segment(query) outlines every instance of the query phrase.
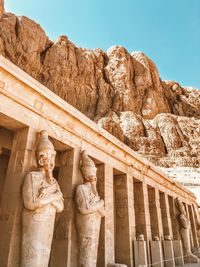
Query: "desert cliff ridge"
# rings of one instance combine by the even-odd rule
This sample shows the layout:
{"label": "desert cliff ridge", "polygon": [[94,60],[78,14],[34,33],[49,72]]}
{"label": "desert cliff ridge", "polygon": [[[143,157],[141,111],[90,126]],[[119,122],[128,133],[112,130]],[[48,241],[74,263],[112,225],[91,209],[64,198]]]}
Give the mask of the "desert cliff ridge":
{"label": "desert cliff ridge", "polygon": [[183,87],[176,81],[161,81],[155,63],[142,52],[134,52],[130,53],[122,46],[113,46],[106,52],[100,49],[90,49],[78,48],[65,36],[60,36],[54,43],[49,39],[41,27],[34,21],[24,16],[18,17],[11,13],[3,13],[0,8],[0,53],[65,100],[137,152],[147,158],[156,165],[163,167],[200,167],[200,91],[193,88]]}

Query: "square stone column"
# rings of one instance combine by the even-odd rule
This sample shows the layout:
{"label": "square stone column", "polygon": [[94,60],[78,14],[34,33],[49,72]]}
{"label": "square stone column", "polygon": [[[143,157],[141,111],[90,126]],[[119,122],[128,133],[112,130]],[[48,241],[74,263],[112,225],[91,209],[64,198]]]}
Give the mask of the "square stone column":
{"label": "square stone column", "polygon": [[181,240],[174,240],[172,241],[173,243],[173,248],[174,252],[175,264],[177,266],[183,266],[184,264],[184,262],[183,253]]}
{"label": "square stone column", "polygon": [[158,189],[148,186],[148,190],[149,206],[150,215],[151,223],[151,230],[152,238],[155,238],[153,237],[158,236],[160,240],[163,236],[163,233],[162,220],[160,206],[160,200],[159,193]]}
{"label": "square stone column", "polygon": [[147,266],[148,264],[147,256],[147,252],[146,241],[134,241],[134,256],[135,266],[138,267],[141,265]]}
{"label": "square stone column", "polygon": [[200,223],[200,215],[197,204],[195,203],[196,204],[192,204],[192,208],[194,216],[196,228],[197,233],[197,237],[199,248],[199,252],[200,250],[200,241],[199,243],[200,239],[199,241],[200,233],[200,229],[199,231]]}
{"label": "square stone column", "polygon": [[0,210],[0,218],[4,218],[0,222],[0,266],[3,267],[11,266],[15,267],[20,266],[21,250],[21,240],[22,236],[21,231],[21,215],[23,207],[22,193],[21,190],[25,173],[28,172],[35,162],[35,153],[36,133],[34,129],[26,127],[22,129],[15,132],[11,153],[8,166],[7,176],[5,181]]}
{"label": "square stone column", "polygon": [[162,219],[163,233],[164,236],[169,236],[173,237],[172,226],[170,214],[169,205],[168,196],[167,194],[163,192],[159,192],[160,200],[161,215]]}
{"label": "square stone column", "polygon": [[195,248],[194,247],[194,241],[193,234],[191,226],[191,222],[190,217],[189,210],[188,206],[189,208],[188,203],[187,205],[184,201],[183,204],[185,208],[186,214],[189,220],[190,224],[190,239],[191,249]]}
{"label": "square stone column", "polygon": [[132,176],[125,174],[118,175],[114,175],[114,194],[115,205],[114,203],[115,209],[115,262],[125,264],[130,267],[134,266],[133,265],[133,244],[135,223],[133,201],[134,201],[133,196],[133,180]]}
{"label": "square stone column", "polygon": [[77,185],[81,183],[81,174],[79,168],[80,149],[77,147],[61,154],[60,163],[58,182],[64,198],[64,211],[57,215],[55,225],[54,233],[54,237],[52,245],[50,261],[49,267],[60,266],[67,266],[76,267],[78,263],[78,250],[77,237],[75,225],[75,211],[76,209],[74,199],[75,190]]}
{"label": "square stone column", "polygon": [[144,183],[138,180],[134,179],[134,185],[133,183],[134,191],[134,206],[135,210],[136,230],[136,234],[137,236],[141,234],[143,234],[145,238],[145,240],[150,241],[151,239],[151,231],[150,220],[149,205],[148,196],[147,185]]}
{"label": "square stone column", "polygon": [[113,179],[113,168],[110,166],[106,164],[99,164],[101,165],[97,165],[97,179],[98,177],[97,185],[97,189],[100,196],[104,201],[105,203],[105,216],[101,221],[101,227],[99,241],[98,255],[97,266],[100,267],[107,267],[108,262],[109,263],[111,264],[115,263],[115,256],[114,223],[114,212]]}
{"label": "square stone column", "polygon": [[194,248],[193,249],[195,253],[195,249],[197,253],[199,250],[199,244],[198,240],[197,231],[195,220],[195,216],[193,207],[190,205],[188,205],[188,209],[190,222],[191,228],[191,232],[193,239],[193,244]]}
{"label": "square stone column", "polygon": [[174,253],[173,250],[173,244],[171,240],[167,240],[163,241],[163,249],[164,255],[165,267],[175,267]]}
{"label": "square stone column", "polygon": [[171,221],[172,227],[173,236],[173,240],[178,240],[180,239],[179,228],[179,223],[178,223],[176,211],[175,200],[173,197],[168,195],[169,207]]}
{"label": "square stone column", "polygon": [[163,256],[162,246],[161,241],[150,241],[151,258],[151,262],[153,267],[164,267]]}
{"label": "square stone column", "polygon": [[136,237],[137,237],[142,234],[144,235],[144,238],[146,242],[148,263],[150,263],[150,253],[149,242],[152,238],[151,231],[150,217],[149,206],[148,193],[147,184],[144,183],[134,178],[133,180],[134,196],[135,219],[136,227]]}

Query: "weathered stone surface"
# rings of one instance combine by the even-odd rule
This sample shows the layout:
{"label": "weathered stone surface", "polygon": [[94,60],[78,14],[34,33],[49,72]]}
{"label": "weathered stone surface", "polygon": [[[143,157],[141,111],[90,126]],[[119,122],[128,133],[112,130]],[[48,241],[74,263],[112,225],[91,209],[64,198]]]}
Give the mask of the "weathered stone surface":
{"label": "weathered stone surface", "polygon": [[0,0],[0,19],[1,19],[4,13],[4,0]]}
{"label": "weathered stone surface", "polygon": [[[45,33],[39,25],[26,17],[18,17],[10,13],[5,13],[0,21],[0,53],[38,80],[61,97],[130,147],[150,160],[156,165],[164,167],[173,167],[177,166],[200,167],[200,150],[199,146],[200,136],[200,91],[192,88],[184,88],[175,81],[162,81],[155,65],[144,53],[140,52],[129,53],[126,49],[120,46],[111,47],[106,53],[100,49],[88,49],[78,48],[65,36],[60,36],[54,43],[48,39]],[[0,9],[0,16],[4,13]]]}
{"label": "weathered stone surface", "polygon": [[55,158],[56,152],[53,145],[48,138],[48,133],[45,131],[41,131],[39,142],[36,149],[36,154],[38,166],[38,170],[36,171],[27,173],[23,185],[23,197],[24,207],[22,215],[22,246],[21,267],[31,266],[40,267],[48,267],[54,228],[55,214],[63,211],[64,205],[63,195],[60,190],[59,184],[53,176],[53,170],[55,163]]}
{"label": "weathered stone surface", "polygon": [[199,260],[197,256],[192,253],[190,240],[190,236],[191,228],[190,221],[187,215],[186,210],[183,203],[181,202],[179,198],[176,198],[176,205],[179,213],[178,217],[180,228],[179,227],[180,235],[182,240],[184,259],[185,263],[195,263],[199,262]]}
{"label": "weathered stone surface", "polygon": [[97,178],[96,174],[97,170],[94,163],[91,158],[87,154],[85,150],[81,154],[81,171],[83,175],[84,179],[84,183],[78,186],[76,192],[76,205],[77,209],[76,220],[78,239],[79,253],[79,266],[86,266],[91,267],[96,266],[97,262],[97,257],[99,237],[100,230],[101,218],[105,216],[104,201],[99,197],[96,186],[97,182]]}

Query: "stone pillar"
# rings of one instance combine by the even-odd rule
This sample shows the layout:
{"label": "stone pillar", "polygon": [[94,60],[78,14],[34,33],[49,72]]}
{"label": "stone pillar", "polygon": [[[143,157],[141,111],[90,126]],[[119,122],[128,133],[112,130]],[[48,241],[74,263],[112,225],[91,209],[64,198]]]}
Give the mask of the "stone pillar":
{"label": "stone pillar", "polygon": [[122,175],[114,175],[114,183],[115,215],[115,260],[117,263],[121,263],[125,264],[130,267],[134,266],[133,265],[133,248],[132,244],[134,235],[134,219],[133,196],[133,186],[132,177],[123,173]]}
{"label": "stone pillar", "polygon": [[196,252],[200,251],[199,250],[199,244],[198,240],[197,231],[195,220],[194,210],[193,209],[191,205],[188,205],[189,216],[191,228],[191,232],[193,237],[193,239],[194,253],[196,249]]}
{"label": "stone pillar", "polygon": [[186,213],[190,223],[190,239],[191,247],[192,251],[194,247],[194,241],[192,229],[190,216],[189,213],[189,207],[188,209],[189,206],[185,203],[183,201],[184,208],[185,206]]}
{"label": "stone pillar", "polygon": [[[147,250],[149,253],[149,242],[151,239],[151,227],[150,222],[149,205],[148,194],[147,185],[144,183],[136,179],[133,179],[134,195],[134,203],[135,213],[136,233],[136,237],[137,237],[143,233],[145,241],[147,241]],[[147,253],[148,262],[150,263],[150,255],[151,254]]]}
{"label": "stone pillar", "polygon": [[24,174],[31,169],[30,168],[33,164],[35,157],[35,153],[34,151],[36,139],[36,133],[34,129],[28,128],[23,128],[15,133],[8,167],[7,176],[5,182],[2,198],[0,212],[0,218],[3,218],[0,222],[0,251],[1,267],[13,266],[14,267],[20,266],[21,242],[21,214],[23,205],[22,202],[21,187],[23,182]]}
{"label": "stone pillar", "polygon": [[76,233],[74,213],[75,210],[74,195],[76,187],[81,181],[81,175],[79,169],[79,163],[80,149],[77,147],[61,154],[59,173],[58,182],[62,191],[64,199],[64,211],[57,215],[55,224],[54,237],[52,245],[51,255],[50,262],[50,267],[57,266],[68,266],[75,267],[77,266],[78,254],[77,236]]}
{"label": "stone pillar", "polygon": [[97,176],[98,180],[97,185],[97,190],[100,196],[105,202],[105,216],[101,221],[101,227],[99,241],[98,255],[97,266],[100,267],[107,267],[107,263],[114,264],[115,262],[115,252],[114,245],[115,247],[114,236],[114,214],[113,187],[113,168],[110,166],[106,164],[99,164],[101,165],[97,165]]}
{"label": "stone pillar", "polygon": [[163,236],[163,231],[161,214],[159,196],[159,191],[156,189],[150,186],[148,186],[148,192],[149,206],[151,225],[151,230],[152,238],[154,239],[155,236],[159,237],[160,240]]}
{"label": "stone pillar", "polygon": [[173,236],[173,240],[180,240],[179,227],[179,226],[176,214],[176,210],[175,201],[173,197],[169,196],[168,197],[169,203],[169,207],[171,220],[172,228]]}
{"label": "stone pillar", "polygon": [[195,204],[192,204],[193,213],[194,215],[196,228],[197,232],[197,237],[199,246],[200,248],[200,214],[198,208],[199,207]]}
{"label": "stone pillar", "polygon": [[146,242],[147,241],[151,240],[151,233],[150,220],[149,207],[148,198],[147,185],[143,183],[138,180],[134,179],[134,206],[135,210],[136,230],[136,236],[143,234],[145,238]]}
{"label": "stone pillar", "polygon": [[163,235],[166,236],[171,236],[172,238],[173,234],[172,229],[172,225],[170,216],[169,203],[167,194],[163,192],[161,192],[159,193],[160,197],[160,201],[161,213],[162,219],[163,231]]}

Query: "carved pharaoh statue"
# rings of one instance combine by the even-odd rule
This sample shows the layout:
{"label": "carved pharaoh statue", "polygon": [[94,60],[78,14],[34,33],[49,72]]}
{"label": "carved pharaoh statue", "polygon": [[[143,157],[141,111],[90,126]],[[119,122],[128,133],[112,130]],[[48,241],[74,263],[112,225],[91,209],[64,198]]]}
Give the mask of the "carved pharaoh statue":
{"label": "carved pharaoh statue", "polygon": [[179,229],[182,241],[183,246],[184,260],[187,263],[195,263],[199,262],[199,260],[197,256],[193,254],[191,250],[190,235],[190,222],[188,217],[187,216],[184,205],[180,199],[178,198],[176,198],[176,206],[179,212],[179,216],[178,217],[179,221],[180,229]]}
{"label": "carved pharaoh statue", "polygon": [[50,253],[53,234],[55,217],[56,213],[63,211],[63,197],[58,184],[52,173],[54,167],[56,151],[54,149],[53,145],[48,138],[48,135],[46,131],[41,131],[38,146],[37,144],[36,155],[38,167],[37,171],[30,172],[26,175],[23,186],[23,196],[24,208],[22,218],[23,229],[22,232],[22,252],[21,267],[48,267]]}
{"label": "carved pharaoh statue", "polygon": [[78,186],[76,192],[76,204],[77,208],[76,221],[78,237],[79,247],[79,267],[96,267],[99,237],[101,218],[105,215],[104,202],[99,196],[96,187],[97,180],[96,173],[96,168],[94,163],[84,150],[81,154],[81,169],[84,179],[84,183]]}

